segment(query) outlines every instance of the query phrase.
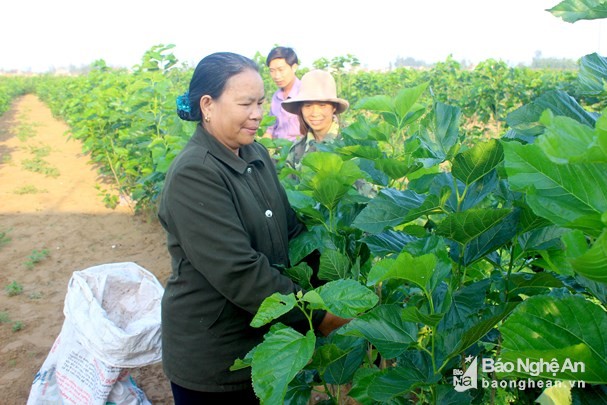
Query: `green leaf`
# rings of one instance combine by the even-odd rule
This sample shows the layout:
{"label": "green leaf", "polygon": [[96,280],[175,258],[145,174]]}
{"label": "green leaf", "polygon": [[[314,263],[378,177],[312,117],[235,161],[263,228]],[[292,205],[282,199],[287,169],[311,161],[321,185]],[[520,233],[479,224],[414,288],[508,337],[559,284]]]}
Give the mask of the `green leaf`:
{"label": "green leaf", "polygon": [[582,231],[576,230],[567,230],[562,236],[561,238],[565,248],[566,257],[569,259],[573,259],[578,257],[584,254],[588,249],[588,244],[587,237]]}
{"label": "green leaf", "polygon": [[369,97],[364,98],[358,102],[354,108],[358,109],[362,109],[378,113],[385,112],[394,112],[394,104],[392,100],[389,96],[383,95],[379,95],[375,96]]}
{"label": "green leaf", "polygon": [[339,349],[332,351],[330,356],[325,356],[322,367],[316,367],[322,370],[322,376],[324,381],[329,384],[345,384],[351,381],[356,371],[361,365],[365,357],[368,346],[367,342],[362,339],[348,336],[344,336],[337,334],[330,335],[331,344],[321,346],[320,351],[326,346],[331,346]]}
{"label": "green leaf", "polygon": [[410,157],[401,158],[381,158],[374,161],[375,165],[378,169],[382,171],[392,179],[400,179],[406,176],[410,173],[415,171],[421,168],[422,164],[413,161]]}
{"label": "green leaf", "polygon": [[314,199],[330,210],[332,210],[350,189],[358,179],[364,178],[364,174],[355,162],[350,160],[344,161],[336,154],[327,152],[313,152],[306,155],[302,161],[302,169],[301,173],[302,177],[301,185],[302,189],[311,191]]}
{"label": "green leaf", "polygon": [[482,280],[468,285],[454,292],[452,297],[451,304],[447,312],[439,324],[438,329],[442,331],[454,328],[459,324],[465,324],[467,319],[471,317],[475,317],[485,306],[485,299],[490,283],[489,279]]}
{"label": "green leaf", "polygon": [[303,232],[293,239],[289,241],[289,258],[291,263],[298,263],[300,262],[315,250],[322,250],[323,246],[323,242],[325,239],[326,231],[324,227],[314,227],[307,232]]}
{"label": "green leaf", "polygon": [[577,387],[572,390],[572,400],[573,404],[578,405],[584,405],[607,404],[607,385],[595,385],[593,386],[587,386],[582,389]]}
{"label": "green leaf", "polygon": [[558,90],[556,91],[549,91],[534,99],[532,103],[523,106],[509,114],[506,119],[507,124],[513,128],[517,128],[526,127],[532,124],[539,122],[541,115],[546,109],[550,109],[556,116],[566,116],[575,120],[592,128],[595,126],[596,118],[597,114],[586,111],[575,99],[563,91]]}
{"label": "green leaf", "polygon": [[[375,285],[382,281],[392,279],[403,279],[415,284],[429,294],[434,288],[449,272],[449,267],[442,266],[438,266],[439,261],[436,255],[432,254],[427,254],[415,257],[407,252],[403,252],[394,260],[388,258],[376,263],[372,268],[367,278],[367,285]],[[440,269],[441,276],[439,281],[433,276]]]}
{"label": "green leaf", "polygon": [[344,318],[349,318],[354,317],[368,310],[376,305],[379,299],[375,293],[354,280],[350,279],[339,280],[331,281],[320,287],[315,290],[320,296],[331,313]]}
{"label": "green leaf", "polygon": [[302,372],[298,373],[294,379],[289,383],[284,401],[284,405],[307,405],[310,399],[313,383],[314,376],[311,370],[304,370]]}
{"label": "green leaf", "polygon": [[309,207],[313,207],[316,205],[316,201],[312,197],[305,193],[297,190],[286,190],[290,205],[297,211],[302,210]]}
{"label": "green leaf", "polygon": [[550,270],[557,274],[567,276],[574,276],[575,274],[568,258],[563,250],[542,250],[537,252],[541,255],[541,259],[537,259],[532,262],[535,266]]}
{"label": "green leaf", "polygon": [[373,401],[368,394],[368,389],[376,375],[380,373],[380,369],[373,367],[374,368],[364,367],[357,370],[354,376],[351,388],[347,395],[352,398],[362,405],[372,405]]}
{"label": "green leaf", "polygon": [[575,163],[607,163],[607,152],[603,151],[597,141],[598,137],[593,129],[570,118],[566,117],[554,116],[548,109],[542,116],[540,120],[546,127],[543,135],[539,136],[536,143],[551,161],[558,164]]}
{"label": "green leaf", "polygon": [[318,370],[319,374],[323,375],[326,369],[331,363],[340,359],[346,356],[347,352],[338,347],[336,344],[329,343],[325,343],[316,349],[313,356],[312,361],[308,364],[308,368],[310,368]]}
{"label": "green leaf", "polygon": [[[432,274],[437,263],[437,257],[433,254],[426,254],[418,257],[414,257],[406,252],[402,252],[394,261],[388,272],[384,274],[379,280],[374,280],[374,284],[380,281],[393,278],[406,280],[415,284],[426,291],[428,291],[428,287],[430,283]],[[374,276],[373,267],[368,277],[371,280]]]}
{"label": "green leaf", "polygon": [[247,353],[243,359],[236,359],[233,364],[229,369],[230,371],[234,371],[246,368],[251,367],[253,354],[255,352],[256,348],[257,347],[254,347]]}
{"label": "green leaf", "polygon": [[350,156],[364,158],[372,160],[381,159],[384,155],[382,151],[377,146],[355,145],[348,145],[337,149],[337,152],[346,156]]}
{"label": "green leaf", "polygon": [[[536,296],[523,301],[499,329],[503,337],[502,360],[517,362],[518,359],[525,360],[550,362],[554,358],[562,367],[568,359],[571,362],[583,362],[585,366],[583,372],[562,368],[555,374],[542,369],[539,378],[581,380],[587,383],[607,384],[607,314],[603,308],[578,296],[573,296],[557,298],[549,296]],[[523,372],[515,370],[511,375],[528,375]]]}
{"label": "green leaf", "polygon": [[337,333],[341,335],[363,337],[376,347],[383,357],[388,358],[394,358],[406,350],[408,346],[416,342],[417,336],[417,326],[413,323],[403,321],[401,316],[402,308],[397,305],[382,305],[353,320],[339,329]]}
{"label": "green leaf", "polygon": [[567,231],[566,229],[552,225],[547,221],[541,217],[541,221],[535,222],[544,226],[521,234],[518,238],[518,243],[522,251],[530,252],[549,249],[561,249],[562,245],[560,241],[561,236]]}
{"label": "green leaf", "polygon": [[406,117],[409,112],[414,109],[414,107],[421,96],[426,90],[428,88],[429,82],[425,82],[418,85],[414,87],[409,88],[405,88],[399,91],[395,98],[395,113],[401,120]]}
{"label": "green leaf", "polygon": [[510,242],[512,238],[516,235],[520,210],[516,208],[495,225],[487,229],[468,242],[463,249],[463,254],[461,251],[461,245],[452,243],[450,253],[451,259],[465,266],[469,266],[476,261],[481,259],[490,253]]}
{"label": "green leaf", "polygon": [[295,307],[296,301],[294,294],[284,295],[277,292],[266,298],[262,303],[250,324],[253,327],[260,327],[285,314]]}
{"label": "green leaf", "polygon": [[326,310],[327,308],[322,298],[318,293],[317,291],[309,291],[304,294],[304,295],[301,300],[305,302],[309,303],[309,308],[312,309],[319,309]]}
{"label": "green leaf", "polygon": [[[493,170],[489,173],[470,185],[466,185],[461,181],[454,178],[451,173],[442,173],[434,177],[429,192],[434,195],[440,196],[440,206],[446,211],[456,212],[468,210],[477,206],[486,201],[486,197],[496,190],[499,185],[498,179],[497,170]],[[485,204],[480,206],[487,206]]]}
{"label": "green leaf", "polygon": [[547,294],[551,289],[563,287],[563,282],[555,277],[551,272],[544,272],[540,273],[512,273],[508,279],[508,295],[509,299],[519,296],[530,296],[542,294]]}
{"label": "green leaf", "polygon": [[452,172],[453,176],[468,185],[470,185],[490,172],[503,160],[503,149],[500,142],[494,139],[487,142],[478,143],[474,147],[456,155],[453,162]]}
{"label": "green leaf", "polygon": [[[469,391],[459,392],[455,390],[452,384],[438,384],[435,390],[437,393],[437,403],[443,405],[469,405],[474,403],[472,396]],[[496,403],[500,403],[498,396]]]}
{"label": "green leaf", "polygon": [[440,313],[430,314],[423,312],[419,309],[412,306],[408,306],[402,309],[402,317],[403,321],[409,322],[420,323],[431,326],[436,326],[440,321],[444,315],[444,313]]}
{"label": "green leaf", "polygon": [[[453,357],[462,352],[478,341],[493,329],[516,308],[519,303],[515,302],[496,306],[489,307],[482,315],[480,313],[478,319],[474,322],[469,324],[467,323],[462,325],[456,329],[458,343],[454,350],[448,355],[449,358]],[[451,330],[443,333],[455,333]]]}
{"label": "green leaf", "polygon": [[509,215],[513,211],[505,209],[472,209],[462,212],[457,212],[449,215],[440,223],[437,229],[437,233],[462,245],[465,245],[475,239],[488,230],[497,225]]}
{"label": "green leaf", "polygon": [[571,260],[571,264],[575,272],[591,280],[607,284],[607,229],[605,229],[600,236],[588,250],[581,255],[572,259]]}
{"label": "green leaf", "polygon": [[558,386],[555,385],[545,389],[539,397],[534,401],[542,405],[572,404],[571,393],[571,387],[567,384],[563,384]]}
{"label": "green leaf", "polygon": [[340,252],[335,250],[328,250],[323,253],[320,258],[320,263],[318,275],[318,278],[322,280],[329,280],[329,281],[348,278],[351,266],[349,258]]}
{"label": "green leaf", "polygon": [[593,236],[598,236],[604,225],[601,220],[601,216],[607,209],[607,164],[567,164],[557,165],[550,161],[537,145],[521,145],[515,142],[504,143],[506,172],[512,189],[527,192],[527,202],[536,215],[543,217],[560,226],[582,230]]}
{"label": "green leaf", "polygon": [[388,230],[374,235],[370,235],[362,238],[362,242],[366,243],[372,253],[378,257],[383,257],[387,255],[401,252],[406,244],[418,240],[418,237],[399,231]]}
{"label": "green leaf", "polygon": [[581,94],[596,96],[604,95],[606,91],[605,85],[607,82],[607,58],[599,56],[597,53],[592,53],[581,58],[580,63],[579,61],[580,70],[578,74],[579,88]]}
{"label": "green leaf", "polygon": [[565,22],[573,23],[580,20],[587,20],[607,18],[607,2],[603,0],[564,0],[549,10],[554,16],[562,18]]}
{"label": "green leaf", "polygon": [[309,290],[314,289],[310,282],[313,272],[312,268],[308,264],[304,263],[300,263],[295,266],[288,268],[284,270],[284,274],[286,275],[305,290]]}
{"label": "green leaf", "polygon": [[437,196],[419,194],[412,190],[401,191],[393,189],[383,189],[376,197],[372,199],[356,218],[353,222],[352,225],[364,231],[372,233],[378,233],[387,228],[397,226],[438,210],[439,206],[439,201]]}
{"label": "green leaf", "polygon": [[419,351],[408,351],[399,357],[396,366],[384,370],[373,379],[368,389],[368,393],[371,398],[382,403],[391,400],[392,398],[399,397],[411,392],[416,386],[423,385],[432,385],[436,383],[440,380],[440,375],[435,376],[432,370],[432,361],[427,353]]}
{"label": "green leaf", "polygon": [[252,368],[252,378],[254,391],[262,403],[273,404],[283,403],[289,382],[303,369],[312,357],[316,341],[316,337],[312,331],[308,331],[305,336],[296,331],[281,324],[272,325],[271,329],[264,337],[264,341],[258,345],[253,355]]}
{"label": "green leaf", "polygon": [[433,112],[432,131],[426,128],[420,129],[420,138],[424,146],[437,158],[442,161],[447,157],[450,150],[457,142],[459,134],[458,130],[461,113],[460,108],[437,102],[434,106]]}

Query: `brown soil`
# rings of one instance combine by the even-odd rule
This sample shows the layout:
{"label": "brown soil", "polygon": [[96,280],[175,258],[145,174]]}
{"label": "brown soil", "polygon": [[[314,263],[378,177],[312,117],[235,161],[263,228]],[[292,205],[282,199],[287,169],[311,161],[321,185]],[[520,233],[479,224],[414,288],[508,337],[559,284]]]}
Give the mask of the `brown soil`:
{"label": "brown soil", "polygon": [[[43,363],[64,322],[63,307],[68,282],[73,272],[106,263],[134,262],[153,273],[164,286],[170,267],[163,231],[156,220],[134,215],[128,205],[122,204],[115,209],[105,207],[96,185],[109,188],[99,177],[96,169],[82,152],[82,144],[67,137],[68,126],[53,117],[47,107],[34,95],[27,95],[15,101],[11,109],[0,118],[0,385],[3,404],[24,404],[28,398],[33,378]],[[169,383],[162,372],[160,364],[131,370],[134,380],[153,404],[172,404],[172,397]],[[59,172],[56,177],[26,170],[23,163],[34,158],[34,150],[50,146],[50,153],[42,159]],[[10,296],[4,289],[14,281],[24,287],[21,294]],[[34,251],[40,252],[49,251],[38,263],[31,263]]]}

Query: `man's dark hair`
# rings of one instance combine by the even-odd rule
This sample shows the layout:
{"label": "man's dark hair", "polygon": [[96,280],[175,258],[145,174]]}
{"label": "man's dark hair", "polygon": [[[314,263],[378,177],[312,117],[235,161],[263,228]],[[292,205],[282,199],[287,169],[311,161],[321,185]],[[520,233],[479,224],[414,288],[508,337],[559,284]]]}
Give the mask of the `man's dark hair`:
{"label": "man's dark hair", "polygon": [[295,52],[292,48],[288,47],[280,47],[280,46],[272,49],[269,53],[266,59],[266,64],[268,67],[272,60],[277,59],[283,58],[289,66],[293,66],[295,64],[299,64],[298,58]]}

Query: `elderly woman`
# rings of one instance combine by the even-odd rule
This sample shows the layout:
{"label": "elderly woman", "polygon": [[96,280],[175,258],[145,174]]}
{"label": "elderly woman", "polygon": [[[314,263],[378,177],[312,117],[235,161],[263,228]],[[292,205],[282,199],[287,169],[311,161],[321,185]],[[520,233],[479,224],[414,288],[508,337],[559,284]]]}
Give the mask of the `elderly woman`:
{"label": "elderly woman", "polygon": [[286,164],[296,169],[300,168],[302,159],[304,155],[315,150],[315,143],[330,142],[339,136],[339,124],[336,116],[342,113],[348,109],[349,103],[345,100],[337,97],[335,80],[330,73],[322,70],[313,70],[302,76],[300,91],[296,96],[282,102],[282,107],[287,111],[300,116],[301,133],[306,135],[292,145],[286,160]]}
{"label": "elderly woman", "polygon": [[[241,404],[258,403],[251,386],[250,369],[228,370],[237,358],[242,358],[255,346],[261,342],[267,329],[250,327],[250,323],[264,299],[275,292],[287,294],[302,290],[279,269],[289,266],[288,242],[305,228],[298,220],[277,177],[273,162],[266,149],[254,140],[262,118],[262,106],[265,100],[264,85],[255,62],[243,56],[222,51],[203,58],[194,71],[187,96],[178,98],[178,113],[181,118],[198,123],[192,137],[173,162],[167,174],[160,202],[158,217],[167,234],[167,244],[172,260],[172,274],[168,280],[162,300],[162,348],[164,370],[171,383],[175,404],[237,403]],[[347,321],[323,311],[315,311],[313,326],[325,335]],[[300,312],[286,314],[282,321],[296,327],[307,322]]]}

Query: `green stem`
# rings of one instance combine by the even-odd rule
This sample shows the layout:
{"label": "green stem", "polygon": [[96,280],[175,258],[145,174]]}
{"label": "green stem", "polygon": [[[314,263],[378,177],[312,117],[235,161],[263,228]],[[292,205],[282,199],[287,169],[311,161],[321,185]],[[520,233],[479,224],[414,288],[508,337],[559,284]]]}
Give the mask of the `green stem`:
{"label": "green stem", "polygon": [[373,364],[373,355],[372,357],[373,351],[373,346],[369,341],[368,345],[367,354],[370,366],[371,365]]}
{"label": "green stem", "polygon": [[459,280],[458,286],[461,287],[463,284],[463,277],[461,273],[462,264],[464,255],[465,247],[465,245],[461,245],[460,252],[457,264],[457,276]]}
{"label": "green stem", "polygon": [[335,398],[329,386],[326,382],[323,381],[323,385],[325,389],[325,394],[327,394],[332,401],[335,402]]}
{"label": "green stem", "polygon": [[[122,194],[123,186],[121,183],[117,173],[115,169],[110,156],[107,150],[105,150],[105,156],[115,181],[116,181],[118,188],[119,195],[120,194]],[[128,198],[126,198],[126,200],[130,210],[134,212],[134,208],[131,205]],[[114,150],[114,145],[113,140],[110,139],[111,147],[112,145],[112,150]]]}
{"label": "green stem", "polygon": [[432,352],[427,349],[428,348],[422,347],[420,345],[419,349],[424,352],[425,352],[430,356],[432,357],[433,356]]}
{"label": "green stem", "polygon": [[296,303],[296,305],[302,312],[308,321],[309,327],[311,331],[315,331],[314,330],[312,319],[313,310],[310,310],[309,313],[305,310],[305,305],[303,304],[298,300]]}
{"label": "green stem", "polygon": [[510,253],[510,259],[507,270],[505,288],[505,294],[506,300],[508,300],[507,298],[509,294],[509,287],[508,289],[510,275],[514,266],[514,251],[516,243],[516,239],[512,244],[511,246]]}
{"label": "green stem", "polygon": [[459,192],[457,187],[457,183],[455,179],[454,178],[456,190],[458,191],[458,196],[457,200],[458,200],[457,204],[457,208],[456,211],[459,212],[460,212],[461,206],[469,190],[468,185],[467,184],[464,188],[464,190],[461,196],[459,196]]}
{"label": "green stem", "polygon": [[[434,373],[436,373],[436,361],[435,352],[436,338],[435,340],[436,333],[435,326],[430,327],[431,335],[431,352],[430,354]],[[425,293],[429,303],[430,309],[430,314],[434,316],[435,312],[432,296],[431,293],[427,292],[424,290]]]}

